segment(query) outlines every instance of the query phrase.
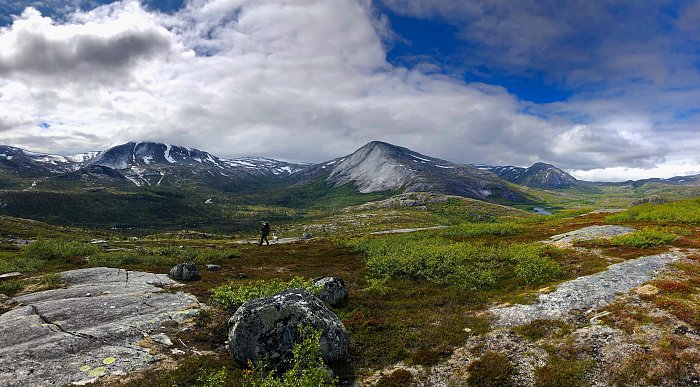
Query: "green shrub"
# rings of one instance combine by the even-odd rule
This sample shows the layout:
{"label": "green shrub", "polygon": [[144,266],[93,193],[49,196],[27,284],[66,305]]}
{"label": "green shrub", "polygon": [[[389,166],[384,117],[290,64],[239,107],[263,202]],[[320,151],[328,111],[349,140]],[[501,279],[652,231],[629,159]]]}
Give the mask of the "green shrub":
{"label": "green shrub", "polygon": [[390,289],[386,284],[388,277],[381,278],[368,278],[369,286],[361,290],[373,293],[381,297],[385,296],[390,290]]}
{"label": "green shrub", "polygon": [[208,373],[204,372],[199,375],[195,384],[195,387],[224,387],[228,386],[228,370],[226,367],[222,367],[220,370],[212,373]]}
{"label": "green shrub", "polygon": [[565,322],[557,320],[537,319],[527,324],[518,326],[514,328],[514,332],[532,341],[536,341],[551,336],[561,336],[570,332],[570,328]]}
{"label": "green shrub", "polygon": [[646,204],[634,207],[620,213],[611,215],[606,218],[610,222],[641,222],[674,223],[679,223],[700,225],[700,200],[699,198],[685,200],[661,204]]}
{"label": "green shrub", "polygon": [[35,272],[43,268],[46,263],[44,260],[34,258],[30,258],[14,253],[0,253],[0,273],[17,272]]}
{"label": "green shrub", "polygon": [[22,280],[6,280],[4,281],[0,281],[0,294],[3,294],[7,296],[13,296],[20,292],[24,287]]}
{"label": "green shrub", "polygon": [[590,359],[572,359],[555,356],[550,356],[549,362],[546,365],[535,370],[535,385],[543,387],[567,387],[588,386],[589,384],[586,379],[587,373],[591,371],[596,362]]}
{"label": "green shrub", "polygon": [[250,365],[249,369],[244,372],[245,385],[253,387],[329,387],[336,386],[338,382],[337,378],[333,378],[324,364],[319,343],[321,332],[310,327],[304,327],[300,325],[299,329],[301,336],[300,342],[295,344],[292,351],[292,359],[288,361],[286,371],[280,374],[276,369],[272,369],[266,362],[261,362],[254,366]]}
{"label": "green shrub", "polygon": [[646,228],[634,232],[634,233],[616,236],[610,239],[611,243],[618,245],[630,246],[643,249],[653,247],[660,246],[672,243],[678,239],[677,235],[658,229]]}
{"label": "green shrub", "polygon": [[61,288],[65,283],[59,273],[50,273],[52,274],[47,274],[41,277],[40,284],[45,286],[50,289]]}
{"label": "green shrub", "polygon": [[89,265],[95,267],[113,267],[118,268],[124,265],[142,263],[142,258],[137,253],[129,251],[115,251],[117,252],[100,253],[90,256],[88,260]]}
{"label": "green shrub", "polygon": [[314,285],[313,281],[297,277],[286,282],[279,279],[260,280],[247,284],[242,284],[232,283],[215,288],[212,292],[212,300],[227,309],[235,310],[248,300],[263,297],[270,296],[290,288],[302,288],[314,293],[318,291],[318,287]]}
{"label": "green shrub", "polygon": [[146,254],[150,255],[171,256],[176,256],[181,254],[181,250],[178,246],[172,245],[161,247],[149,247],[145,249]]}
{"label": "green shrub", "polygon": [[450,237],[461,237],[465,238],[469,237],[486,236],[490,235],[497,236],[506,236],[519,234],[525,229],[524,226],[519,224],[509,222],[507,223],[465,223],[439,231],[439,235]]}
{"label": "green shrub", "polygon": [[77,242],[69,242],[49,240],[37,240],[36,242],[23,246],[21,251],[23,256],[28,259],[41,260],[50,260],[57,259],[80,256],[87,256],[99,253],[102,250],[96,245]]}
{"label": "green shrub", "polygon": [[346,246],[367,253],[366,265],[371,278],[402,277],[428,281],[439,284],[453,286],[465,290],[476,290],[494,288],[501,282],[513,277],[519,278],[527,284],[532,284],[555,278],[561,274],[560,266],[545,254],[552,248],[537,244],[504,244],[493,246],[453,241],[431,234],[408,236],[389,236],[381,238],[362,238],[341,243]]}
{"label": "green shrub", "polygon": [[222,260],[240,257],[239,251],[235,249],[186,249],[181,251],[179,256],[183,258],[183,260],[197,264],[205,264],[217,262],[222,262]]}
{"label": "green shrub", "polygon": [[513,385],[511,379],[514,372],[514,367],[505,355],[494,351],[487,351],[477,360],[471,363],[468,368],[469,374],[467,381],[469,386],[484,386],[488,387],[505,386]]}
{"label": "green shrub", "polygon": [[553,260],[549,257],[541,254],[541,247],[536,245],[513,245],[511,248],[511,258],[515,263],[515,269],[517,276],[523,280],[526,284],[536,284],[557,278],[562,272],[561,267]]}

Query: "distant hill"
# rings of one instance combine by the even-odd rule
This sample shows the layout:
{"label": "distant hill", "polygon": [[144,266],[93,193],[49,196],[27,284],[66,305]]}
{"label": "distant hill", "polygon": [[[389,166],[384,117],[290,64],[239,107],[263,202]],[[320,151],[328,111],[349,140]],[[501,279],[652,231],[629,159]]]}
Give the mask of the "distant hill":
{"label": "distant hill", "polygon": [[604,182],[596,183],[597,185],[620,186],[629,186],[633,188],[637,188],[647,184],[655,183],[659,184],[677,186],[700,186],[700,174],[696,175],[678,176],[664,179],[660,178],[653,178],[638,180],[630,180],[622,182]]}
{"label": "distant hill", "polygon": [[538,162],[528,168],[512,166],[503,166],[473,165],[473,167],[483,170],[489,171],[510,182],[529,187],[549,190],[583,186],[589,183],[580,181],[562,170],[550,164]]}

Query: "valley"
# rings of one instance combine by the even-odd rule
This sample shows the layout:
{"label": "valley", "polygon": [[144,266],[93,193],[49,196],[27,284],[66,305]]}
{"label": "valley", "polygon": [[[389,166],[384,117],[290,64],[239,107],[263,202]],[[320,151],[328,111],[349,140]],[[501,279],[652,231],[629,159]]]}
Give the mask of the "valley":
{"label": "valley", "polygon": [[[340,276],[347,287],[347,299],[329,308],[346,328],[350,343],[346,359],[328,364],[331,374],[307,361],[304,369],[328,385],[388,386],[483,385],[689,385],[698,380],[700,265],[700,186],[694,177],[615,183],[582,182],[551,165],[537,164],[529,168],[455,164],[383,142],[371,142],[349,155],[319,164],[294,164],[263,158],[222,159],[194,149],[157,143],[131,143],[79,156],[54,156],[8,148],[0,149],[0,274],[17,273],[0,280],[0,326],[24,327],[14,317],[30,305],[45,322],[34,326],[38,336],[28,335],[0,352],[0,385],[41,384],[42,378],[27,371],[20,354],[32,345],[43,345],[43,335],[70,335],[71,345],[95,344],[94,332],[54,311],[41,292],[62,291],[85,298],[74,273],[108,273],[114,269],[141,288],[154,291],[135,280],[156,273],[163,293],[176,295],[181,308],[144,318],[119,316],[129,323],[123,334],[131,343],[110,354],[108,345],[95,352],[65,356],[46,350],[43,361],[61,375],[63,383],[140,386],[193,386],[282,385],[278,376],[236,361],[229,349],[229,319],[245,300],[271,295],[290,287],[313,287],[312,279]],[[183,261],[196,264],[201,278],[173,285],[164,275]],[[261,247],[254,243],[262,220],[270,221],[275,237],[296,239]],[[90,297],[116,303],[121,293],[93,284]],[[640,360],[654,358],[655,367],[640,372]],[[137,330],[146,319],[159,323]],[[400,229],[425,229],[399,233],[382,233]],[[166,321],[167,313],[184,316]],[[536,214],[535,207],[552,214]]]}

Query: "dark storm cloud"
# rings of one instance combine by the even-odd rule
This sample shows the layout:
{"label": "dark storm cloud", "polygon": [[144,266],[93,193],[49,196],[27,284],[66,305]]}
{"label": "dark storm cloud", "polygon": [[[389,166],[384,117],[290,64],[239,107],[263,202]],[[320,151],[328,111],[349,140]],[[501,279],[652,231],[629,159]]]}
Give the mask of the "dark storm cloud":
{"label": "dark storm cloud", "polygon": [[[136,30],[119,32],[113,35],[101,35],[78,32],[61,34],[57,38],[51,34],[57,27],[40,23],[30,25],[30,20],[25,20],[26,26],[20,21],[7,33],[4,52],[0,53],[0,77],[15,74],[23,74],[47,76],[90,78],[119,75],[140,60],[152,58],[167,53],[172,45],[169,37],[157,30]],[[38,18],[36,11],[29,10],[23,14],[27,19]],[[39,28],[31,28],[38,24]]]}

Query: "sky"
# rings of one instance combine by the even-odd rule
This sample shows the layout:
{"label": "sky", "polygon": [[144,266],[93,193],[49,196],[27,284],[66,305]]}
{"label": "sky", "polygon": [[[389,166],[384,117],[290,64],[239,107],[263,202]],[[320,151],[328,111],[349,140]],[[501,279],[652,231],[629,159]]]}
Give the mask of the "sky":
{"label": "sky", "polygon": [[199,148],[220,157],[261,156],[296,162],[320,162],[351,153],[368,141],[381,140],[453,162],[527,166],[539,161],[553,164],[584,180],[610,181],[700,174],[700,0],[471,0],[121,0],[0,0],[0,144],[63,155],[102,149],[130,141],[154,141]]}

